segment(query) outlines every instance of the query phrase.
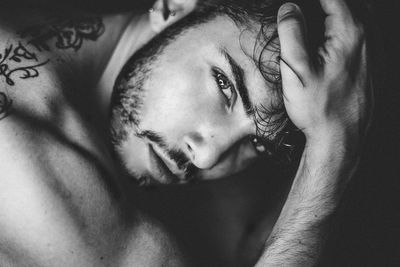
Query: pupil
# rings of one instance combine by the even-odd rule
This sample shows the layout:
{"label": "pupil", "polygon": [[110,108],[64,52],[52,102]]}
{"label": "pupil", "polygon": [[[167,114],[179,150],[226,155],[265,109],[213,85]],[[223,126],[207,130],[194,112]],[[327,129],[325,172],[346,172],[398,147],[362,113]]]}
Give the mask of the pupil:
{"label": "pupil", "polygon": [[227,87],[227,83],[225,79],[220,75],[219,75],[218,79],[219,77],[219,85],[224,88]]}

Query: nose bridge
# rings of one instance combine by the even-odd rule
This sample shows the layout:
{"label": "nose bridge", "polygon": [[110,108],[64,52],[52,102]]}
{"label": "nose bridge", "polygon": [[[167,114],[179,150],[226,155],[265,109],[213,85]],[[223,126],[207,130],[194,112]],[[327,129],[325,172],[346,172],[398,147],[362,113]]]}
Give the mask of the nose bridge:
{"label": "nose bridge", "polygon": [[226,121],[224,122],[209,122],[201,124],[192,132],[189,133],[183,138],[189,152],[192,163],[198,168],[203,169],[210,169],[215,166],[228,151],[240,140],[245,136],[246,133],[245,126],[231,122]]}

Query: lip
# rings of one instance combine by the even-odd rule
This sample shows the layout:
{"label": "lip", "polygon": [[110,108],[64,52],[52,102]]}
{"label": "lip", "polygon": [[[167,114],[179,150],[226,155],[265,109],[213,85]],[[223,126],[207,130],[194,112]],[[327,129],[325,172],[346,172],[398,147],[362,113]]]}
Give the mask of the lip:
{"label": "lip", "polygon": [[174,175],[154,149],[152,145],[149,145],[150,161],[150,172],[154,175],[154,179],[161,183],[162,184],[166,184],[177,183],[179,179]]}

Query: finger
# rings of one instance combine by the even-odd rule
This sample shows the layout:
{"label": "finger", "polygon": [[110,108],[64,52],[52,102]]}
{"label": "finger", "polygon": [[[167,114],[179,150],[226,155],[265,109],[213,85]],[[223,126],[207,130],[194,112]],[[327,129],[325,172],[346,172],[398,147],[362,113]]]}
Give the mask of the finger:
{"label": "finger", "polygon": [[279,8],[278,15],[278,31],[281,48],[281,57],[290,68],[299,76],[303,78],[307,77],[312,68],[311,67],[311,59],[308,52],[307,45],[306,29],[304,17],[299,7],[292,3],[286,3]]}
{"label": "finger", "polygon": [[326,40],[322,48],[318,53],[324,58],[324,62],[340,62],[345,63],[347,58],[359,48],[359,44],[364,41],[364,31],[362,25],[354,20],[351,11],[345,1],[346,0],[320,0],[321,6],[325,13],[328,15],[325,20],[325,34]]}
{"label": "finger", "polygon": [[283,98],[284,96],[285,103],[290,103],[295,102],[299,100],[302,93],[303,93],[303,89],[304,87],[303,83],[296,73],[293,70],[285,61],[281,60],[280,63],[280,68],[282,80]]}
{"label": "finger", "polygon": [[334,35],[335,33],[342,32],[346,29],[355,25],[353,17],[349,8],[344,0],[320,0],[321,6],[323,10],[327,15],[325,24],[326,28],[326,32],[330,34],[327,35]]}

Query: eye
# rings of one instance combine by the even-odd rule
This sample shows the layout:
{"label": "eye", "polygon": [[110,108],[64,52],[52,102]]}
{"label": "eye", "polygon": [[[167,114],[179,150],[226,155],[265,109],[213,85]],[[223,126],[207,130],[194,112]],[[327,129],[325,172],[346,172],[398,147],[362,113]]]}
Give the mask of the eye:
{"label": "eye", "polygon": [[250,138],[252,139],[250,140],[253,146],[257,152],[258,154],[262,154],[266,152],[267,148],[266,147],[263,143],[258,137],[254,136]]}
{"label": "eye", "polygon": [[226,98],[229,104],[230,105],[231,105],[234,99],[235,95],[235,90],[233,85],[231,81],[221,72],[215,69],[213,71],[213,75],[215,79],[217,85]]}

